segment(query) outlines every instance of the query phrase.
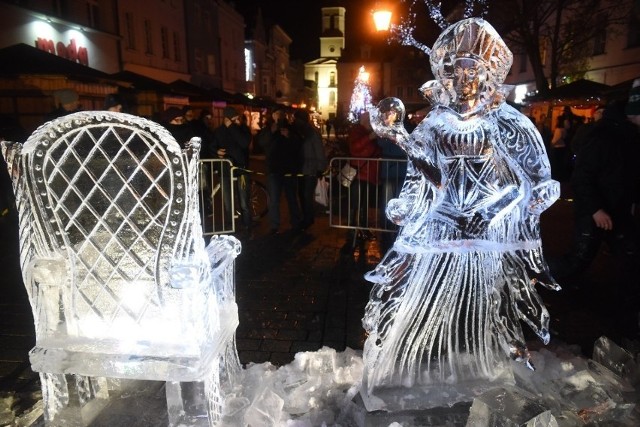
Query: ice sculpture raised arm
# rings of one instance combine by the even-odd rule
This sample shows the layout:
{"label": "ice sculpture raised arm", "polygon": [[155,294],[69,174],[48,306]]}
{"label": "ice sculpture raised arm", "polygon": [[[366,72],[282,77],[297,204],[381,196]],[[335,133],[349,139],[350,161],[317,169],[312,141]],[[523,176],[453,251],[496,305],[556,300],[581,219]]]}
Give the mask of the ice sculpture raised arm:
{"label": "ice sculpture raised arm", "polygon": [[234,237],[216,237],[205,249],[198,209],[198,168],[200,139],[194,138],[183,151],[168,131],[154,122],[128,114],[99,111],[70,114],[40,126],[23,146],[4,144],[3,151],[13,164],[15,193],[20,217],[20,241],[22,269],[36,324],[36,345],[29,355],[33,369],[41,374],[47,421],[57,425],[90,424],[89,401],[118,395],[118,385],[128,380],[165,380],[169,421],[173,424],[192,425],[208,419],[211,425],[221,417],[221,377],[227,381],[240,369],[233,335],[238,322],[233,286],[233,262],[241,247]]}
{"label": "ice sculpture raised arm", "polygon": [[424,84],[421,89],[434,108],[410,135],[403,129],[404,106],[399,99],[389,97],[370,109],[374,129],[379,135],[390,138],[406,151],[410,162],[402,192],[387,207],[388,218],[403,226],[394,245],[375,269],[365,276],[374,284],[363,322],[368,335],[364,350],[365,368],[362,395],[368,409],[412,409],[451,403],[452,395],[474,398],[469,393],[512,379],[508,358],[522,362],[533,368],[520,324],[522,320],[547,344],[549,315],[534,286],[537,282],[552,289],[559,289],[543,259],[539,231],[539,215],[559,196],[559,184],[550,178],[550,167],[540,136],[530,120],[504,102],[510,88],[503,84],[512,62],[512,54],[492,26],[480,18],[469,18],[450,26],[437,39],[429,56],[435,80]]}

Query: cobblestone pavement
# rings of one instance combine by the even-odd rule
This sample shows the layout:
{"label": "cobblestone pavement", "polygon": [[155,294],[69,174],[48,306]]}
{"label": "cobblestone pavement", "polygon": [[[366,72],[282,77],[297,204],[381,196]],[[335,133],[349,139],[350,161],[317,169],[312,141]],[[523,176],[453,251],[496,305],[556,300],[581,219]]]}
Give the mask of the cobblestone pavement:
{"label": "cobblestone pavement", "polygon": [[[377,240],[370,240],[352,254],[341,254],[347,231],[329,227],[328,214],[320,212],[315,224],[305,232],[284,231],[275,235],[269,235],[267,222],[264,218],[256,228],[253,239],[242,238],[243,249],[236,262],[236,285],[240,319],[237,335],[238,350],[242,364],[270,362],[277,366],[289,363],[297,352],[317,350],[326,345],[342,352],[346,347],[361,349],[365,338],[361,322],[370,287],[362,275],[381,259]],[[0,220],[0,264],[4,269],[1,280],[3,297],[0,303],[0,396],[14,395],[20,399],[13,409],[17,413],[33,404],[38,397],[39,383],[37,375],[31,371],[28,361],[28,351],[34,344],[33,319],[19,273],[15,221],[5,217]],[[598,298],[588,301],[571,293],[545,291],[541,294],[552,315],[552,338],[581,346],[585,355],[590,356],[591,346],[598,337],[611,332],[611,325],[597,308],[603,304]],[[570,201],[560,200],[542,216],[542,229],[546,255],[559,256],[569,249],[572,230]],[[602,252],[592,267],[586,283],[592,288],[606,292],[615,265],[607,253]]]}

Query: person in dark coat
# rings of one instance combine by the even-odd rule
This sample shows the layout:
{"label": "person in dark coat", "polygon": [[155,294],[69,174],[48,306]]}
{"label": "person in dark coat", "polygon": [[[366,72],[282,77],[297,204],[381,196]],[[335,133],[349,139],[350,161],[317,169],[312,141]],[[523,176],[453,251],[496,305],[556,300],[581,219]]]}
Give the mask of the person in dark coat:
{"label": "person in dark coat", "polygon": [[315,191],[318,178],[322,176],[328,165],[321,136],[317,129],[311,123],[309,113],[305,110],[296,110],[294,114],[294,121],[293,126],[301,141],[301,172],[302,176],[298,182],[300,199],[302,211],[302,217],[301,228],[306,229],[315,223]]}
{"label": "person in dark coat", "polygon": [[192,137],[196,136],[191,127],[186,124],[184,118],[182,110],[177,107],[169,107],[162,113],[160,122],[171,134],[183,150]]}
{"label": "person in dark coat", "polygon": [[108,94],[105,98],[103,109],[108,111],[117,112],[123,112],[124,106],[124,102],[121,97],[117,94]]}
{"label": "person in dark coat", "polygon": [[79,97],[76,91],[72,89],[62,89],[54,92],[54,97],[56,100],[56,108],[45,116],[45,121],[50,121],[56,118],[61,117],[76,112],[81,111],[79,107]]}
{"label": "person in dark coat", "polygon": [[[251,141],[250,129],[241,123],[241,115],[234,107],[226,106],[223,112],[223,123],[213,130],[211,149],[217,158],[229,160],[234,170],[234,177],[237,178],[236,185],[236,190],[240,207],[242,224],[244,228],[243,233],[250,237],[251,233],[252,217],[250,207],[250,190],[249,161],[249,149]],[[229,219],[233,218],[231,209],[230,186],[232,179],[231,171],[225,161],[219,171],[223,188],[223,195],[226,214]]]}
{"label": "person in dark coat", "polygon": [[[615,102],[605,108],[602,117],[583,138],[580,149],[577,154],[571,184],[574,193],[575,237],[573,250],[553,273],[558,280],[580,277],[588,268],[596,256],[602,243],[606,243],[621,266],[614,274],[619,274],[616,289],[611,289],[618,324],[616,330],[635,336],[638,326],[637,311],[639,288],[637,284],[638,272],[638,242],[632,210],[639,177],[637,162],[640,152],[640,138],[637,128],[625,116],[623,103]],[[630,307],[630,300],[635,307]]]}
{"label": "person in dark coat", "polygon": [[283,110],[277,109],[272,114],[272,118],[269,122],[260,132],[258,136],[258,143],[263,149],[266,155],[267,177],[267,188],[269,195],[269,205],[268,216],[270,224],[270,235],[279,233],[281,219],[280,214],[280,201],[282,193],[284,192],[288,207],[291,226],[293,230],[301,229],[301,223],[302,219],[297,194],[297,176],[301,171],[301,140],[292,129]]}

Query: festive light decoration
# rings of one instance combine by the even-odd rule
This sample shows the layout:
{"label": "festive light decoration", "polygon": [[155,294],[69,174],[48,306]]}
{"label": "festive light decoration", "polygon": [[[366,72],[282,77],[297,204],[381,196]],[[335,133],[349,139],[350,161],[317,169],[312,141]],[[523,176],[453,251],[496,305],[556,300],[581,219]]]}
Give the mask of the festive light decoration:
{"label": "festive light decoration", "polygon": [[350,122],[354,123],[358,122],[360,114],[368,109],[372,104],[372,100],[371,89],[369,83],[369,73],[365,71],[365,66],[361,66],[358,75],[355,80],[354,87],[351,98],[348,119]]}
{"label": "festive light decoration", "polygon": [[[429,55],[431,51],[431,48],[415,39],[413,34],[415,29],[416,21],[416,13],[414,10],[417,6],[418,0],[412,0],[409,7],[409,11],[406,17],[401,19],[400,24],[392,24],[390,28],[391,34],[390,39],[394,39],[403,45],[408,46],[414,46]],[[434,2],[427,0],[423,1],[429,12],[430,18],[443,30],[449,26],[452,22],[447,21],[442,12],[442,2]],[[464,4],[463,19],[469,18],[473,16],[482,17],[486,14],[487,10],[486,0],[465,0]]]}

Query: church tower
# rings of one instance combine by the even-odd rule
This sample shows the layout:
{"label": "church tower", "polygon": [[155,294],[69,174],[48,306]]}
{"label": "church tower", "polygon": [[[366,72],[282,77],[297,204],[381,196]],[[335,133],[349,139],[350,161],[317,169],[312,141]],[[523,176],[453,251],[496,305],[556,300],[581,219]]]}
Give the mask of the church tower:
{"label": "church tower", "polygon": [[345,46],[345,8],[341,7],[326,7],[322,9],[322,30],[320,38],[320,56],[323,58],[339,58]]}
{"label": "church tower", "polygon": [[325,7],[321,9],[322,15],[322,26],[320,40],[320,57],[305,64],[305,80],[315,82],[316,92],[316,110],[324,120],[337,117],[338,86],[337,63],[345,46],[345,17],[346,9],[342,7]]}

